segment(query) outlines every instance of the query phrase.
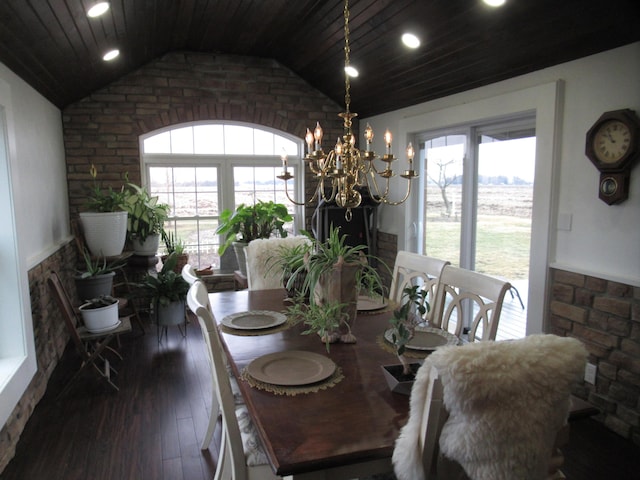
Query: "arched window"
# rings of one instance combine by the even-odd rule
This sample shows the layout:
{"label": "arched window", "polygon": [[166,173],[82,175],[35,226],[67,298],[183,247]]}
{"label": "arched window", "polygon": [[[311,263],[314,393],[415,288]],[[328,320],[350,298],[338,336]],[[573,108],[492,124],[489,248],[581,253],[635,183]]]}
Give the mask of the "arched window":
{"label": "arched window", "polygon": [[[160,201],[171,205],[171,216],[167,228],[172,230],[185,244],[190,257],[189,262],[200,269],[212,265],[215,270],[221,266],[217,251],[221,240],[215,233],[220,213],[225,209],[233,209],[240,204],[253,204],[259,200],[286,204],[295,221],[287,228],[292,232],[297,231],[303,223],[303,211],[287,200],[284,189],[284,182],[276,178],[282,171],[281,155],[285,152],[290,160],[300,158],[303,151],[302,140],[285,133],[257,125],[228,122],[222,123],[206,122],[175,125],[166,129],[149,133],[141,138],[143,183],[147,185],[153,195],[159,196]],[[302,175],[297,174],[295,165],[300,162],[290,161],[289,167],[295,177],[294,196],[303,190]]]}

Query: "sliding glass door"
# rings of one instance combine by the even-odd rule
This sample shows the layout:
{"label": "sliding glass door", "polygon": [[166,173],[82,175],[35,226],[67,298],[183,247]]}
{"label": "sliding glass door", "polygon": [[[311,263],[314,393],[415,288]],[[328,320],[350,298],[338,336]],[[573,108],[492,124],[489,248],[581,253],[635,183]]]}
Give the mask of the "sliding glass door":
{"label": "sliding glass door", "polygon": [[[516,287],[507,296],[499,334],[505,338],[524,337],[526,325],[526,293],[528,289],[530,247],[535,157],[535,118],[530,115],[498,122],[471,125],[439,132],[426,132],[418,136],[419,152],[425,168],[421,219],[423,252],[427,255],[449,260],[452,264],[507,279]],[[514,324],[502,320],[514,316]]]}

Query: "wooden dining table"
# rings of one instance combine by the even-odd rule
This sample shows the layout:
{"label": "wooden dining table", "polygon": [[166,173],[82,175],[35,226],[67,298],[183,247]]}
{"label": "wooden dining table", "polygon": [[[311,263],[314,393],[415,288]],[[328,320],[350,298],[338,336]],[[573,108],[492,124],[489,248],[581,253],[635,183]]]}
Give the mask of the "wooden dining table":
{"label": "wooden dining table", "polygon": [[[391,392],[384,378],[382,366],[398,363],[397,357],[380,346],[380,337],[389,326],[390,308],[359,313],[352,329],[358,341],[354,344],[331,343],[329,352],[316,334],[302,334],[306,327],[301,323],[269,334],[245,335],[230,333],[228,329],[221,328],[221,337],[231,366],[236,376],[249,413],[256,427],[272,468],[277,475],[290,476],[295,479],[332,479],[351,478],[391,471],[391,457],[396,439],[409,414],[409,397]],[[243,372],[252,361],[266,354],[300,350],[321,354],[331,359],[345,376],[336,384],[321,390],[292,396],[272,393],[252,386],[241,378]],[[284,312],[288,305],[284,301],[286,293],[285,289],[252,291],[246,290],[209,293],[212,310],[219,324],[226,316],[239,312],[261,310]]]}

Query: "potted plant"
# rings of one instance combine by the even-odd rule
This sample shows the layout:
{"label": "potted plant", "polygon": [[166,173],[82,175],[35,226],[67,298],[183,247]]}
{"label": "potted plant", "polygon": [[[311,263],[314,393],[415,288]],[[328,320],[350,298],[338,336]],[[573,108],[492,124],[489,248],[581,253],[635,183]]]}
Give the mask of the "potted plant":
{"label": "potted plant", "polygon": [[[381,278],[377,270],[372,265],[370,261],[375,259],[380,267],[389,269],[381,260],[364,253],[365,245],[350,246],[346,244],[346,235],[340,235],[339,228],[331,227],[328,238],[323,242],[316,242],[312,252],[303,252],[298,254],[302,256],[302,264],[292,273],[286,286],[291,286],[298,280],[299,276],[304,275],[303,292],[309,294],[309,303],[324,306],[336,303],[342,305],[341,312],[345,314],[347,319],[347,324],[354,322],[357,312],[357,300],[361,291],[365,291],[371,297],[381,296],[384,289]],[[345,328],[344,322],[339,322],[339,340],[346,343],[354,343],[356,340],[350,329]]]}
{"label": "potted plant", "polygon": [[149,192],[143,187],[128,182],[125,192],[124,207],[129,214],[128,219],[127,233],[135,254],[148,256],[156,254],[158,250],[160,235],[163,230],[164,222],[168,219],[169,213],[169,205],[160,202],[157,196],[151,196]]}
{"label": "potted plant", "polygon": [[102,296],[87,300],[84,304],[79,307],[84,324],[87,330],[92,333],[102,333],[115,328],[119,325],[118,308],[118,300],[110,296]]}
{"label": "potted plant", "polygon": [[404,354],[408,342],[413,338],[416,326],[421,322],[423,316],[430,307],[425,300],[428,292],[417,285],[404,288],[401,297],[403,301],[401,307],[394,310],[393,314],[389,321],[391,328],[391,340],[401,364],[397,365],[388,365],[382,366],[387,382],[391,390],[397,393],[410,394],[413,382],[420,363],[411,363]]}
{"label": "potted plant", "polygon": [[161,236],[167,253],[161,256],[162,261],[164,264],[171,253],[176,253],[177,259],[174,269],[175,273],[181,273],[182,269],[188,262],[189,256],[185,249],[186,247],[184,241],[175,235],[173,231],[167,232],[164,228],[161,232]]}
{"label": "potted plant", "polygon": [[285,205],[279,203],[258,201],[255,205],[240,204],[234,211],[227,209],[221,212],[218,227],[215,233],[225,235],[225,241],[220,245],[218,253],[222,256],[229,246],[234,245],[238,266],[243,275],[246,276],[246,261],[243,248],[252,240],[260,238],[269,238],[276,233],[281,237],[287,237],[287,232],[284,228],[284,223],[292,221],[293,217],[289,213]]}
{"label": "potted plant", "polygon": [[177,262],[177,257],[176,253],[172,253],[168,257],[166,261],[159,272],[146,274],[139,286],[142,294],[149,298],[156,316],[157,326],[177,325],[181,323],[185,320],[185,302],[188,291],[190,287],[189,283],[185,281],[181,274],[174,271],[175,266]]}
{"label": "potted plant", "polygon": [[306,335],[314,333],[318,334],[326,346],[327,352],[330,352],[330,344],[338,341],[338,335],[337,330],[343,325],[350,333],[350,328],[347,316],[344,310],[345,305],[335,302],[330,302],[324,305],[313,303],[307,304],[299,298],[287,310],[287,316],[296,322],[302,321],[309,328],[302,333]]}
{"label": "potted plant", "polygon": [[125,261],[121,259],[117,261],[108,261],[106,257],[102,256],[92,257],[88,249],[83,249],[84,269],[76,271],[79,273],[75,276],[75,281],[78,298],[84,301],[102,296],[110,295],[112,292],[114,276],[116,270],[123,267]]}
{"label": "potted plant", "polygon": [[[312,250],[313,243],[309,242],[285,247],[281,247],[274,258],[274,262],[278,265],[282,272],[283,285],[287,291],[288,297],[292,299],[301,297],[306,302],[308,299],[308,292],[305,292],[304,286],[306,277],[306,269],[304,269],[304,259]],[[293,279],[292,277],[295,271],[300,271]]]}
{"label": "potted plant", "polygon": [[104,191],[97,181],[97,168],[92,164],[89,172],[93,181],[93,186],[90,191],[86,205],[87,211],[79,213],[80,221],[85,241],[92,255],[109,257],[120,255],[124,248],[127,230],[127,212],[124,208],[125,195],[124,188],[116,189],[110,187]]}

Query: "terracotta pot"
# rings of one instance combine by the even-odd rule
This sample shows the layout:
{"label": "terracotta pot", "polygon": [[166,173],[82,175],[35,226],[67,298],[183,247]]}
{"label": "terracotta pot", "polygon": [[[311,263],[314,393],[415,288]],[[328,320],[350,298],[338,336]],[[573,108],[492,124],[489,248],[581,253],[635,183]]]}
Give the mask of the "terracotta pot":
{"label": "terracotta pot", "polygon": [[[178,254],[176,265],[173,270],[177,273],[181,274],[183,267],[188,263],[189,255],[190,254],[184,253],[179,255]],[[164,264],[169,255],[164,255],[160,257],[163,264]]]}

